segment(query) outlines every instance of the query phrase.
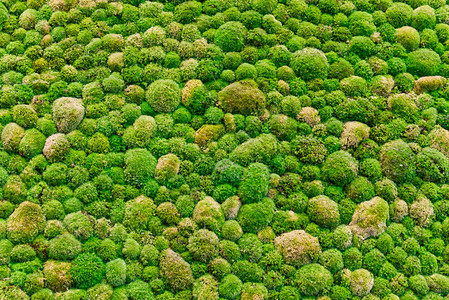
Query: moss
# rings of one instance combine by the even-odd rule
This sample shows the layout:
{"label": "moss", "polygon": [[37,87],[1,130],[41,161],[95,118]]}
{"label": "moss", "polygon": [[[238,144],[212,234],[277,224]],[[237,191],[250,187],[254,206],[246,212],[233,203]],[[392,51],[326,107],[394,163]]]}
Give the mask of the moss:
{"label": "moss", "polygon": [[420,36],[418,32],[415,28],[408,26],[403,26],[405,27],[397,28],[394,34],[394,36],[395,42],[400,43],[405,49],[409,51],[413,51],[417,49],[419,47],[420,41]]}
{"label": "moss", "polygon": [[408,72],[421,76],[430,76],[437,75],[438,68],[441,63],[441,60],[438,54],[432,50],[428,49],[419,49],[415,51],[410,53],[409,53],[406,60],[407,68]]}
{"label": "moss", "polygon": [[330,290],[333,284],[333,278],[331,273],[326,269],[322,266],[318,264],[309,264],[304,266],[303,266],[298,270],[296,271],[294,279],[297,287],[300,292],[303,296],[319,296],[327,294]]}
{"label": "moss", "polygon": [[375,196],[375,190],[373,184],[366,178],[361,176],[356,178],[348,185],[346,192],[346,195],[355,202],[358,203],[369,200],[373,197]]}
{"label": "moss", "polygon": [[434,274],[430,276],[426,276],[425,279],[430,290],[432,292],[443,294],[448,294],[449,292],[449,277],[439,274]]}
{"label": "moss", "polygon": [[22,181],[20,176],[16,175],[10,175],[7,180],[4,186],[3,187],[3,196],[4,200],[6,200],[14,204],[19,204],[23,202],[26,198],[27,194],[27,188],[24,182]]}
{"label": "moss", "polygon": [[218,287],[220,296],[226,299],[234,300],[239,298],[243,285],[242,281],[236,276],[232,274],[229,274],[224,277],[220,282]]}
{"label": "moss", "polygon": [[250,139],[243,143],[238,146],[229,154],[229,159],[237,163],[245,166],[253,162],[269,162],[277,153],[277,140],[274,135],[268,134],[262,134],[254,139]]}
{"label": "moss", "polygon": [[389,217],[389,207],[386,201],[379,197],[374,197],[373,199],[361,203],[357,206],[352,218],[350,225],[352,230],[354,234],[359,236],[363,239],[374,236],[374,237],[378,236],[385,231],[386,227],[386,222]]}
{"label": "moss", "polygon": [[17,124],[15,123],[8,123],[8,124],[4,126],[1,134],[1,138],[3,146],[3,147],[6,151],[13,152],[17,152],[19,147],[20,142],[23,137],[25,134],[25,130]]}
{"label": "moss", "polygon": [[294,266],[299,267],[303,265],[308,264],[314,261],[318,258],[321,253],[321,248],[317,238],[310,235],[302,230],[295,230],[290,232],[283,234],[275,238],[274,243],[277,250],[281,253],[284,258],[285,262]]}
{"label": "moss", "polygon": [[52,105],[53,119],[57,127],[58,131],[64,133],[68,133],[76,129],[83,119],[85,113],[85,109],[80,99],[67,97],[63,97],[54,101]]}
{"label": "moss", "polygon": [[305,80],[309,80],[317,78],[326,78],[329,70],[329,64],[327,59],[323,52],[317,49],[311,48],[305,48],[298,51],[293,54],[291,59],[290,66],[295,72],[297,76]]}
{"label": "moss", "polygon": [[229,113],[234,113],[246,115],[254,114],[256,115],[261,113],[265,109],[266,103],[266,98],[263,92],[258,89],[257,84],[253,81],[240,81],[232,83],[223,89],[218,93],[218,105],[222,108],[224,112]]}
{"label": "moss", "polygon": [[23,105],[17,105],[12,109],[12,113],[13,121],[19,125],[20,126],[26,128],[31,128],[35,126],[38,119],[38,116],[36,112],[30,105],[26,105],[22,104]]}
{"label": "moss", "polygon": [[323,164],[322,169],[322,174],[326,180],[339,186],[343,186],[349,183],[356,177],[358,169],[358,163],[348,152],[344,151],[338,151],[333,153],[328,156]]}
{"label": "moss", "polygon": [[409,207],[409,213],[411,218],[413,218],[418,225],[424,227],[428,226],[431,223],[435,216],[434,207],[432,203],[428,198],[419,193],[416,199]]}
{"label": "moss", "polygon": [[298,128],[297,122],[293,119],[285,115],[279,114],[270,117],[268,121],[268,125],[272,133],[280,140],[285,140],[289,141],[294,138],[297,132],[297,126]]}
{"label": "moss", "polygon": [[448,157],[449,159],[449,131],[445,129],[438,125],[434,127],[434,129],[429,133],[429,137],[430,147],[438,150]]}
{"label": "moss", "polygon": [[219,298],[218,287],[218,283],[212,275],[208,274],[201,277],[196,281],[195,282],[192,290],[192,294],[194,298],[194,299],[203,300],[213,299],[218,300]]}
{"label": "moss", "polygon": [[104,275],[104,265],[102,261],[99,257],[94,254],[90,253],[83,253],[76,258],[72,263],[72,267],[70,271],[73,280],[76,287],[84,289],[92,287],[97,284],[100,283]]}
{"label": "moss", "polygon": [[137,148],[129,150],[125,153],[124,160],[125,165],[124,174],[127,181],[131,184],[137,186],[141,186],[145,184],[151,177],[153,177],[157,162],[151,153],[145,149]]}
{"label": "moss", "polygon": [[429,147],[426,147],[417,155],[416,160],[417,175],[421,177],[425,181],[440,183],[448,182],[449,178],[449,160],[444,154],[437,150]]}
{"label": "moss", "polygon": [[241,51],[245,43],[246,28],[239,22],[232,21],[224,24],[219,27],[215,32],[214,43],[221,48],[226,52],[236,52]]}
{"label": "moss", "polygon": [[254,283],[248,282],[243,285],[242,289],[241,298],[239,299],[243,300],[260,299],[264,299],[268,298],[268,291],[266,287],[263,284],[259,283]]}
{"label": "moss", "polygon": [[424,76],[426,77],[422,77],[415,81],[415,85],[414,90],[417,94],[420,94],[425,92],[432,91],[443,88],[446,84],[447,83],[447,79],[441,76]]}
{"label": "moss", "polygon": [[349,97],[357,97],[364,96],[368,93],[368,88],[366,80],[364,78],[357,76],[351,76],[341,80],[340,85],[341,90]]}
{"label": "moss", "polygon": [[41,132],[34,128],[26,131],[18,146],[19,154],[27,158],[31,158],[41,153],[44,147],[46,138]]}
{"label": "moss", "polygon": [[177,156],[171,153],[168,154],[163,156],[161,156],[158,160],[158,164],[157,162],[154,178],[159,182],[164,182],[178,174],[180,165],[181,162]]}
{"label": "moss", "polygon": [[57,236],[50,241],[48,247],[48,257],[52,259],[61,260],[72,260],[81,253],[81,243],[72,235],[68,233],[64,233]]}
{"label": "moss", "polygon": [[155,215],[156,207],[154,203],[151,199],[142,195],[126,203],[123,221],[122,222],[124,226],[131,230],[138,231],[142,231],[148,229],[148,220]]}
{"label": "moss", "polygon": [[382,146],[380,152],[380,158],[379,160],[381,164],[383,172],[387,177],[396,182],[399,183],[410,181],[414,178],[415,174],[415,156],[413,152],[408,144],[401,140],[396,140],[387,143]]}
{"label": "moss", "polygon": [[340,216],[337,203],[332,200],[326,196],[322,195],[309,199],[309,204],[307,210],[310,220],[314,222],[323,227],[334,228],[340,224]]}
{"label": "moss", "polygon": [[371,81],[369,85],[370,89],[373,94],[385,97],[388,97],[391,93],[395,85],[394,79],[390,76],[389,75],[387,76],[379,75],[374,77]]}
{"label": "moss", "polygon": [[260,163],[254,163],[250,164],[244,173],[237,193],[240,197],[243,204],[256,202],[261,200],[267,194],[269,187],[269,179],[270,174],[268,168],[264,165]]}
{"label": "moss", "polygon": [[33,241],[40,233],[42,233],[45,226],[45,217],[42,211],[40,206],[34,203],[27,201],[20,204],[9,217],[7,223],[7,230],[8,238],[12,241],[16,243],[29,243]]}
{"label": "moss", "polygon": [[374,276],[368,270],[364,269],[359,269],[352,271],[349,276],[349,288],[352,294],[356,296],[363,297],[369,294],[374,285]]}
{"label": "moss", "polygon": [[369,133],[370,127],[365,124],[359,122],[353,121],[355,122],[348,122],[344,124],[343,131],[341,134],[340,141],[343,149],[353,148],[357,148],[360,142],[361,142],[369,137]]}
{"label": "moss", "polygon": [[176,291],[188,289],[192,286],[193,282],[193,278],[192,271],[189,264],[177,253],[170,249],[166,249],[161,252],[160,258],[159,262],[160,274],[162,278],[166,284]]}
{"label": "moss", "polygon": [[45,286],[56,292],[63,292],[69,290],[73,283],[73,280],[70,271],[73,264],[66,262],[62,262],[51,260],[44,262],[43,272],[45,280]]}
{"label": "moss", "polygon": [[80,212],[75,212],[77,213],[72,213],[65,216],[64,221],[64,225],[68,232],[74,235],[78,240],[84,241],[88,239],[93,233],[94,229],[92,223],[93,220],[84,214]]}
{"label": "moss", "polygon": [[410,94],[396,94],[389,97],[387,103],[389,109],[397,116],[402,118],[408,122],[413,122],[417,120],[419,116],[419,110],[413,98]]}
{"label": "moss", "polygon": [[176,82],[172,80],[162,80],[162,79],[154,82],[149,86],[146,92],[146,99],[150,105],[153,110],[157,112],[168,113],[173,112],[177,108],[181,101],[181,90]]}
{"label": "moss", "polygon": [[318,110],[312,107],[302,107],[296,118],[298,121],[306,123],[312,127],[320,123],[321,121]]}
{"label": "moss", "polygon": [[195,132],[195,143],[203,147],[207,145],[209,142],[216,141],[223,135],[224,135],[225,131],[224,125],[220,124],[219,125],[215,125],[205,124]]}
{"label": "moss", "polygon": [[235,219],[237,216],[240,208],[242,204],[239,197],[237,196],[233,196],[228,198],[221,204],[221,205],[224,215],[226,219]]}
{"label": "moss", "polygon": [[224,215],[222,210],[220,204],[210,197],[206,197],[197,203],[194,209],[192,219],[200,226],[208,228],[214,231],[218,231],[224,223]]}

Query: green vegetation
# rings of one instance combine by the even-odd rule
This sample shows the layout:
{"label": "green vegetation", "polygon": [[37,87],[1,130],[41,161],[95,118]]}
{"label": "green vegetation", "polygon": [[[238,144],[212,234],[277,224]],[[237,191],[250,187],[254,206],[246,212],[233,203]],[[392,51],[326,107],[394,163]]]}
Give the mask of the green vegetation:
{"label": "green vegetation", "polygon": [[449,298],[449,47],[449,4],[440,0],[403,1],[331,0],[151,0],[130,1],[2,0],[0,10],[0,299],[63,300],[291,300],[438,300]]}

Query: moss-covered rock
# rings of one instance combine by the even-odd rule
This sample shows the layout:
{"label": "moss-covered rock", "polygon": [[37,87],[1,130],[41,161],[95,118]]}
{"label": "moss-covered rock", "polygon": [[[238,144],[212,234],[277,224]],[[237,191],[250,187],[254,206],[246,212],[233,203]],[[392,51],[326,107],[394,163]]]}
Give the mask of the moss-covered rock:
{"label": "moss-covered rock", "polygon": [[308,264],[316,260],[319,256],[321,252],[321,248],[319,243],[318,238],[314,237],[302,230],[295,230],[283,234],[275,238],[274,243],[277,250],[281,253],[284,258],[285,262],[294,266],[299,267],[303,265]]}
{"label": "moss-covered rock", "polygon": [[319,264],[309,264],[302,267],[296,271],[295,276],[295,283],[298,288],[300,292],[303,296],[315,296],[313,297],[321,296],[327,294],[330,290],[333,284],[333,278],[331,272]]}
{"label": "moss-covered rock", "polygon": [[123,223],[128,229],[136,231],[142,231],[147,229],[147,225],[150,218],[154,216],[156,210],[156,206],[153,201],[149,198],[142,195],[127,202],[126,205],[124,214]]}
{"label": "moss-covered rock", "polygon": [[271,134],[262,134],[256,138],[250,139],[243,143],[238,146],[230,153],[229,158],[237,163],[245,166],[253,162],[269,162],[277,153],[277,140],[275,136]]}
{"label": "moss-covered rock", "polygon": [[341,147],[345,149],[352,148],[357,148],[360,142],[361,142],[369,137],[370,126],[359,122],[354,121],[352,122],[348,122],[344,124],[343,131],[340,138]]}
{"label": "moss-covered rock", "polygon": [[394,34],[394,36],[395,42],[400,43],[406,49],[409,51],[413,51],[417,49],[419,47],[420,41],[420,37],[419,33],[415,28],[408,26],[403,26],[405,27],[397,28]]}
{"label": "moss-covered rock", "polygon": [[62,133],[57,133],[48,137],[45,142],[43,150],[44,155],[50,162],[54,162],[62,160],[69,151],[70,149],[70,144],[66,137],[66,135]]}
{"label": "moss-covered rock", "polygon": [[356,208],[351,221],[350,226],[354,234],[359,236],[364,239],[371,237],[376,237],[385,231],[386,227],[386,222],[389,218],[389,207],[386,201],[379,197],[374,197],[373,199],[360,203]]}
{"label": "moss-covered rock", "polygon": [[181,162],[180,159],[174,154],[171,153],[164,155],[159,158],[157,163],[154,176],[157,181],[160,182],[164,182],[178,174]]}
{"label": "moss-covered rock", "polygon": [[445,156],[449,158],[449,131],[445,129],[438,125],[434,127],[434,128],[429,134],[430,147],[438,150],[444,154]]}
{"label": "moss-covered rock", "polygon": [[159,264],[160,274],[162,278],[166,283],[169,286],[176,291],[188,289],[192,286],[193,282],[193,276],[191,268],[189,264],[177,253],[170,249],[166,249],[161,252],[160,257]]}
{"label": "moss-covered rock", "polygon": [[370,292],[374,285],[374,277],[372,273],[365,269],[358,269],[351,272],[350,271],[349,280],[349,288],[352,294],[359,297],[363,297],[370,293]]}
{"label": "moss-covered rock", "polygon": [[343,186],[349,183],[356,177],[358,170],[358,163],[353,156],[349,153],[341,150],[333,153],[328,156],[323,164],[322,168],[322,172],[324,179],[339,186]]}
{"label": "moss-covered rock", "polygon": [[146,94],[146,99],[150,105],[153,110],[160,113],[168,113],[172,112],[177,108],[181,101],[181,90],[176,82],[172,80],[168,79],[161,79],[152,83],[148,88]]}
{"label": "moss-covered rock", "polygon": [[217,125],[205,124],[195,132],[195,143],[203,147],[207,145],[208,143],[212,141],[217,141],[224,133],[225,135],[225,130],[224,125],[221,124]]}
{"label": "moss-covered rock", "polygon": [[340,224],[340,214],[338,210],[338,204],[329,198],[329,197],[322,195],[310,198],[307,210],[309,217],[311,221],[316,223],[321,226],[330,228],[334,228]]}
{"label": "moss-covered rock", "polygon": [[414,89],[415,93],[420,94],[429,91],[433,91],[442,88],[446,85],[447,81],[448,80],[444,77],[440,76],[424,76],[426,77],[422,77],[415,81]]}
{"label": "moss-covered rock", "polygon": [[43,275],[44,273],[45,283],[46,287],[47,287],[53,291],[58,292],[63,292],[69,290],[73,284],[73,280],[70,272],[72,264],[68,262],[64,262],[52,260],[44,262]]}
{"label": "moss-covered rock", "polygon": [[53,119],[57,127],[58,131],[64,133],[68,133],[76,129],[83,119],[85,113],[85,109],[80,99],[67,97],[62,97],[54,101],[52,105]]}
{"label": "moss-covered rock", "polygon": [[383,172],[387,177],[394,181],[398,183],[407,182],[413,179],[415,175],[416,168],[415,161],[415,156],[412,150],[409,145],[402,140],[396,140],[387,143],[382,146],[380,152],[380,158],[379,160],[381,164]]}
{"label": "moss-covered rock", "polygon": [[41,154],[45,144],[46,139],[44,135],[39,131],[34,128],[25,131],[25,133],[18,146],[19,154],[27,158],[31,158],[39,154]]}
{"label": "moss-covered rock", "polygon": [[216,231],[220,229],[224,222],[224,216],[223,211],[219,203],[215,201],[212,197],[207,196],[202,200],[197,203],[194,209],[193,214],[193,220],[201,227],[205,227],[211,230]]}
{"label": "moss-covered rock", "polygon": [[417,175],[421,177],[425,181],[440,183],[448,182],[449,178],[449,159],[442,153],[434,148],[426,147],[417,155],[416,159],[416,163]]}
{"label": "moss-covered rock", "polygon": [[45,225],[45,217],[42,211],[40,206],[34,203],[27,201],[20,204],[9,217],[7,223],[7,230],[8,238],[12,241],[16,243],[29,243],[33,241],[39,234],[43,232]]}
{"label": "moss-covered rock", "polygon": [[266,103],[266,98],[263,92],[258,89],[257,85],[254,81],[246,80],[232,83],[223,89],[218,93],[218,104],[225,112],[230,113],[248,115],[254,114],[257,115],[261,113],[265,109]]}
{"label": "moss-covered rock", "polygon": [[410,205],[409,210],[410,217],[420,226],[425,227],[429,225],[435,216],[434,207],[432,203],[428,198],[421,194],[419,194],[414,202]]}
{"label": "moss-covered rock", "polygon": [[17,124],[15,123],[8,123],[8,124],[4,126],[1,134],[1,138],[3,147],[6,151],[15,152],[17,152],[21,140],[25,134],[25,130]]}

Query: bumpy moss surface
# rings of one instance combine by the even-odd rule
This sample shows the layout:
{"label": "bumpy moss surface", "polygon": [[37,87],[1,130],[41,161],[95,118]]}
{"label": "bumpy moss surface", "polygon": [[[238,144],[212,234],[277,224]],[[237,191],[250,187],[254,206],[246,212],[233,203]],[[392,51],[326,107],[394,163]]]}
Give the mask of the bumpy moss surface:
{"label": "bumpy moss surface", "polygon": [[449,3],[441,0],[400,1],[346,0],[2,0],[0,10],[0,299],[63,300],[303,300],[439,300],[449,298],[449,36]]}

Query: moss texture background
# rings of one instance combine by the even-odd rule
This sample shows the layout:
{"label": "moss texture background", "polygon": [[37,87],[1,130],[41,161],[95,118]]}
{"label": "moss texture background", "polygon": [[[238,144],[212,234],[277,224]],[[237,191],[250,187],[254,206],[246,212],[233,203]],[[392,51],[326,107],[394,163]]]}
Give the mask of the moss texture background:
{"label": "moss texture background", "polygon": [[124,300],[215,300],[297,300],[301,299],[344,300],[439,300],[449,298],[449,32],[449,5],[443,0],[242,0],[168,1],[122,0],[0,0],[0,299],[67,300],[83,299]]}

